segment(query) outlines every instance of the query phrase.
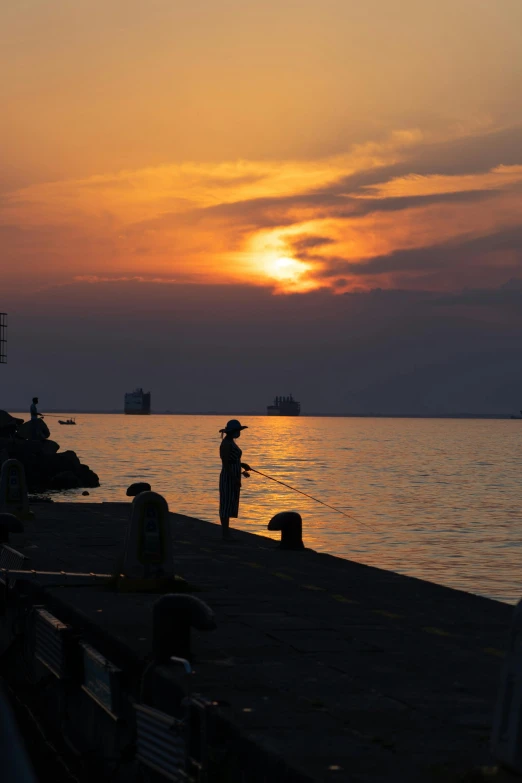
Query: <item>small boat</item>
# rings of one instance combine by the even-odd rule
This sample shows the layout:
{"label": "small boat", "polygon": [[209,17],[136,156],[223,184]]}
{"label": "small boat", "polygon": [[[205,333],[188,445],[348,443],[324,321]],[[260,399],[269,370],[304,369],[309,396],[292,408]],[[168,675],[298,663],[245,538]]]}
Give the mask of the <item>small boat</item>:
{"label": "small boat", "polygon": [[76,423],[75,419],[70,418],[64,421],[62,420],[60,420],[57,422],[61,425],[76,425]]}

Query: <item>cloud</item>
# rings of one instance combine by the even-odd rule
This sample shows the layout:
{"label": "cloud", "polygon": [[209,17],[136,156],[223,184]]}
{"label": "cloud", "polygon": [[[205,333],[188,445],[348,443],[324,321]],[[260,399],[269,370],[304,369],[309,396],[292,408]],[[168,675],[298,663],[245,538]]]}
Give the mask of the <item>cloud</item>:
{"label": "cloud", "polygon": [[[432,301],[432,307],[447,307],[458,308],[464,306],[477,308],[490,307],[499,311],[507,307],[511,308],[518,316],[517,321],[521,321],[522,305],[522,269],[520,277],[510,279],[497,288],[490,288],[470,289],[456,292],[451,294],[435,296]],[[508,317],[512,318],[512,311]]]}
{"label": "cloud", "polygon": [[389,165],[385,164],[368,170],[361,170],[340,179],[336,186],[338,192],[355,193],[384,182],[414,174],[422,176],[441,175],[452,177],[485,173],[499,166],[519,166],[522,162],[522,126],[515,126],[478,134],[471,134],[435,143],[418,143],[403,151],[401,159]]}
{"label": "cloud", "polygon": [[474,238],[443,243],[424,248],[413,248],[373,257],[362,262],[356,262],[340,257],[327,257],[323,259],[321,267],[316,273],[319,278],[335,277],[340,274],[378,276],[384,273],[417,272],[422,275],[428,271],[456,269],[463,270],[470,266],[472,270],[481,273],[480,264],[487,264],[492,255],[495,262],[491,266],[491,272],[504,281],[509,269],[522,275],[522,225],[502,231]]}
{"label": "cloud", "polygon": [[309,235],[311,236],[299,237],[294,238],[291,242],[292,247],[297,256],[300,253],[306,253],[309,249],[321,247],[331,244],[335,241],[329,237]]}
{"label": "cloud", "polygon": [[[104,277],[99,275],[78,275],[73,278],[73,283],[86,283],[90,284],[109,283],[119,283],[123,282],[157,284],[179,284],[180,280],[175,278],[164,278],[136,276],[108,276]],[[71,283],[67,283],[63,285],[69,287]]]}
{"label": "cloud", "polygon": [[[427,287],[440,290],[471,284],[493,285],[517,273],[518,227],[522,225],[522,129],[518,127],[473,132],[435,141],[415,130],[391,134],[385,140],[358,145],[333,158],[304,161],[246,161],[171,165],[68,181],[40,184],[18,190],[4,199],[2,247],[11,269],[7,279],[18,285],[22,274],[39,286],[48,278],[68,280],[80,274],[96,278],[129,278],[270,285],[278,291],[303,291],[326,285],[337,291],[379,284],[384,287]],[[508,247],[497,239],[514,231]]]}

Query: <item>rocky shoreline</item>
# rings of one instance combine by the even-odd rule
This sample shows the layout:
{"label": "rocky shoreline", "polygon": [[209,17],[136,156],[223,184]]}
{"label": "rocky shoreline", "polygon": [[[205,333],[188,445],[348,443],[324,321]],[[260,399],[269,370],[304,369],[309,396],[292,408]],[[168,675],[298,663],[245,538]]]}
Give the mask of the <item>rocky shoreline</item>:
{"label": "rocky shoreline", "polygon": [[24,467],[29,492],[36,493],[57,490],[100,487],[99,476],[86,465],[82,464],[76,453],[70,450],[60,452],[60,445],[51,439],[49,431],[43,421],[41,429],[42,435],[41,439],[33,440],[27,437],[30,431],[29,423],[13,417],[5,411],[0,411],[0,466],[8,459],[14,458],[20,461]]}

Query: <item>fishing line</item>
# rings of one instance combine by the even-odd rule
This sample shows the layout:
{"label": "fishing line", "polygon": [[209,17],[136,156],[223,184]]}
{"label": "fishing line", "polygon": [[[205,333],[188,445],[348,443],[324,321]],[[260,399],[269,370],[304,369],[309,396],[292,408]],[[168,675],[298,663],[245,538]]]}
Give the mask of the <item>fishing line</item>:
{"label": "fishing line", "polygon": [[249,470],[277,483],[314,501],[322,505],[355,521],[359,524],[366,525],[376,533],[375,529],[367,522],[363,522],[352,515],[345,512],[322,501],[273,477],[251,467],[249,467]]}

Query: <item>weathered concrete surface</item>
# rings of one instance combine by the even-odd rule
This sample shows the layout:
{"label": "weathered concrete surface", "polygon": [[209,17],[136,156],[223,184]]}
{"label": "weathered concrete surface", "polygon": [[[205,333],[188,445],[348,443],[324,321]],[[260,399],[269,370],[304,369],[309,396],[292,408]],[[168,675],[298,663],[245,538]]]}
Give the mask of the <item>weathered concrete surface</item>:
{"label": "weathered concrete surface", "polygon": [[[218,628],[212,633],[194,633],[194,689],[220,703],[219,710],[247,736],[311,781],[462,781],[472,768],[493,763],[488,750],[491,721],[512,612],[511,606],[311,551],[293,552],[279,550],[275,541],[237,531],[235,544],[222,543],[217,526],[186,517],[171,515],[177,573],[201,588],[199,596],[215,610]],[[36,506],[37,519],[25,525],[31,569],[111,572],[122,550],[130,504],[55,504]],[[106,655],[128,656],[129,666],[141,666],[151,654],[152,606],[158,596],[111,594],[96,587],[72,586],[46,589],[46,602],[62,620],[88,630]]]}

